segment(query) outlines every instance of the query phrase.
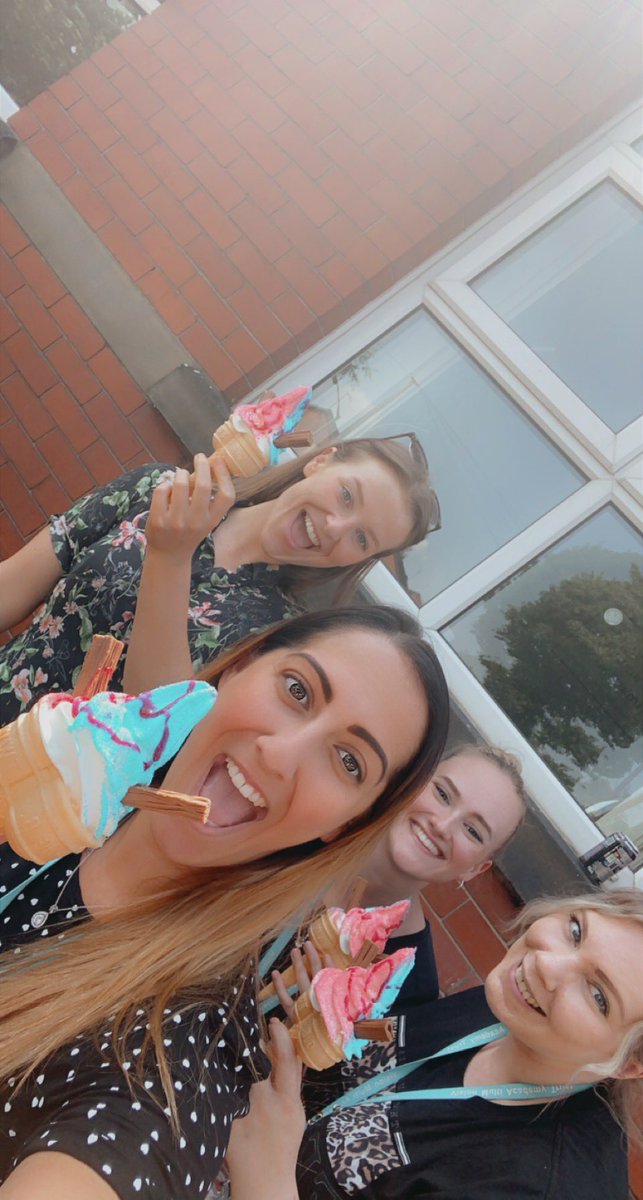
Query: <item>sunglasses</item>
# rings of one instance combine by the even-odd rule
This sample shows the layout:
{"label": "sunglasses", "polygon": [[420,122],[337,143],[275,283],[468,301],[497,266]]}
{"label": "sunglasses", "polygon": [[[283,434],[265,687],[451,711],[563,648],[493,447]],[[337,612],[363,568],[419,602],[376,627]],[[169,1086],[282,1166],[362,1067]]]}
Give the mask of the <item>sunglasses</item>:
{"label": "sunglasses", "polygon": [[[409,439],[409,452],[414,463],[428,476],[429,472],[428,461],[424,450],[415,432],[406,432],[385,437],[380,437],[376,440],[383,442],[393,442],[403,439]],[[439,501],[436,493],[433,488],[429,489],[432,505],[427,532],[430,533],[441,529],[441,514]]]}

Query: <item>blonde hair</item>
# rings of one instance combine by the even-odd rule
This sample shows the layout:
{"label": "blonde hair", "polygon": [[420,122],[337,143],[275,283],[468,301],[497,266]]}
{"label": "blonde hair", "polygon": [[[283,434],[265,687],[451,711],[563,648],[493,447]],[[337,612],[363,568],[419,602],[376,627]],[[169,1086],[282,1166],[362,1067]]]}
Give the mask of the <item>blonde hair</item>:
{"label": "blonde hair", "polygon": [[[346,629],[370,629],[393,641],[413,668],[428,702],[419,749],[389,782],[368,813],[361,814],[330,844],[319,841],[285,849],[257,862],[201,873],[105,917],[87,921],[56,942],[38,942],[24,948],[18,958],[9,952],[0,957],[0,1077],[21,1073],[24,1079],[44,1059],[76,1037],[95,1033],[113,1017],[113,1051],[122,1065],[124,1040],[136,1021],[136,1008],[145,1005],[150,1028],[139,1061],[141,1073],[148,1050],[155,1053],[172,1120],[177,1128],[176,1104],[163,1043],[163,1011],[170,1000],[188,1007],[201,1001],[209,1006],[232,998],[238,977],[249,970],[256,946],[270,940],[336,880],[353,875],[356,859],[369,853],[400,807],[410,801],[434,769],[444,746],[448,722],[448,696],[440,665],[412,618],[395,610],[375,607],[307,614],[249,640],[255,656],[283,646],[307,644],[313,637]],[[220,662],[218,672],[249,653],[246,642]]]}
{"label": "blonde hair", "polygon": [[[629,1029],[616,1053],[606,1062],[588,1064],[588,1068],[605,1077],[609,1105],[619,1123],[631,1141],[643,1148],[643,1078],[622,1079],[617,1076],[632,1060],[643,1066],[643,1020],[639,1020]],[[511,925],[519,932],[523,932],[540,918],[563,912],[572,915],[582,910],[597,912],[614,919],[636,922],[643,930],[643,893],[636,889],[624,889],[604,894],[592,893],[562,898],[547,898],[530,902]]]}

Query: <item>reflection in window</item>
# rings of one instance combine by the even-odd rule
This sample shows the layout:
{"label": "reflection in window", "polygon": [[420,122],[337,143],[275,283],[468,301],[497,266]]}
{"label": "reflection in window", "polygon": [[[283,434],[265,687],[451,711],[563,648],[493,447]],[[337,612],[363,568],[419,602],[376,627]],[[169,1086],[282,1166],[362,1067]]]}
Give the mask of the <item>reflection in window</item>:
{"label": "reflection in window", "polygon": [[404,554],[403,565],[410,592],[418,602],[426,602],[575,491],[585,479],[442,328],[424,311],[416,312],[315,388],[315,403],[330,411],[342,435],[385,436],[414,429],[425,448],[442,511],[442,529]]}
{"label": "reflection in window", "polygon": [[643,392],[643,363],[640,320],[643,309],[643,215],[637,204],[613,184],[605,181],[471,282],[474,290],[615,433],[641,415]]}
{"label": "reflection in window", "polygon": [[643,641],[643,573],[642,538],[614,508],[606,507],[441,631],[446,639],[586,811],[607,831],[621,829],[643,845],[643,689],[640,666]]}

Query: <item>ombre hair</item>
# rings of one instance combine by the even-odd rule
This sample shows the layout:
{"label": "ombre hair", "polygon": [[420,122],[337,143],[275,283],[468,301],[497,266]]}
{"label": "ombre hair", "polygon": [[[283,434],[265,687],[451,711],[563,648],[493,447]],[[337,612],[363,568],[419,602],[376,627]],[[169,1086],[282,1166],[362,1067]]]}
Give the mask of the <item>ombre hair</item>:
{"label": "ombre hair", "polygon": [[346,608],[304,615],[245,641],[203,673],[215,681],[225,668],[282,647],[305,645],[320,636],[354,630],[371,631],[394,643],[413,671],[427,700],[419,727],[417,748],[408,762],[395,773],[369,811],[353,819],[329,845],[321,840],[281,850],[252,863],[195,872],[191,879],[159,889],[156,894],[73,928],[64,938],[25,945],[17,959],[11,951],[0,956],[0,1077],[29,1074],[45,1059],[78,1036],[93,1036],[113,1019],[113,1051],[123,1066],[126,1038],[136,1021],[136,1010],[145,1007],[149,1026],[137,1073],[150,1053],[155,1055],[174,1128],[178,1128],[176,1104],[163,1043],[163,1010],[172,1001],[172,1010],[233,999],[239,976],[255,970],[252,959],[257,949],[314,904],[334,880],[352,878],[357,861],[369,853],[398,811],[413,798],[432,773],[444,749],[448,722],[448,695],[442,671],[431,647],[422,639],[417,623],[405,613],[376,606],[362,609]]}
{"label": "ombre hair", "polygon": [[[619,1073],[633,1062],[643,1065],[643,1019],[631,1025],[615,1055],[606,1062],[586,1064],[588,1069],[603,1077],[609,1106],[630,1140],[643,1148],[643,1078],[619,1078]],[[588,893],[578,896],[536,900],[529,903],[512,924],[512,928],[523,934],[536,920],[560,913],[572,915],[581,911],[593,911],[612,919],[634,922],[643,930],[643,892],[633,888],[604,893]]]}
{"label": "ombre hair", "polygon": [[[436,521],[437,503],[427,471],[409,451],[409,442],[387,439],[358,438],[336,443],[332,462],[341,463],[369,460],[379,463],[394,476],[407,499],[409,509],[410,529],[406,539],[397,545],[382,548],[366,560],[344,566],[326,568],[288,565],[279,568],[279,575],[283,588],[294,596],[305,596],[317,586],[331,587],[332,603],[344,602],[349,599],[373,564],[379,560],[422,541]],[[309,452],[285,463],[269,468],[250,478],[235,480],[236,504],[241,508],[276,499],[291,486],[303,479],[305,466],[324,450],[318,446]]]}

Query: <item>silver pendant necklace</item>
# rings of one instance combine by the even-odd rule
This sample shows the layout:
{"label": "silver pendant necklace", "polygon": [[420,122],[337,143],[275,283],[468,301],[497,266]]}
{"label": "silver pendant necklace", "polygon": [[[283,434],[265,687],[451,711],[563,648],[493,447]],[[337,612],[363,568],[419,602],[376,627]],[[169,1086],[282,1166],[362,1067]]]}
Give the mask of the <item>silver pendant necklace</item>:
{"label": "silver pendant necklace", "polygon": [[[60,911],[65,907],[60,905],[61,899],[70,881],[79,871],[82,862],[92,854],[94,848],[86,855],[82,855],[78,863],[74,869],[66,878],[59,893],[54,902],[48,909],[39,910],[33,913],[30,919],[30,924],[34,929],[39,930],[43,928],[53,914]],[[79,906],[75,904],[71,906],[70,912],[77,912]]]}

